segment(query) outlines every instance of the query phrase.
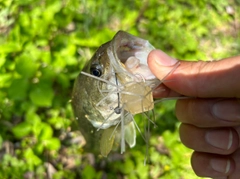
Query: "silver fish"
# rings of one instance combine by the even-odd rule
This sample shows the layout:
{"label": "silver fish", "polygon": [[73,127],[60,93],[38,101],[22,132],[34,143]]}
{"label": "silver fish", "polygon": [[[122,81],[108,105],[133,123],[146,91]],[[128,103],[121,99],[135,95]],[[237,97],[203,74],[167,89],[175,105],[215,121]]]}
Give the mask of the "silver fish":
{"label": "silver fish", "polygon": [[113,38],[112,40],[100,46],[87,65],[82,71],[77,78],[74,85],[72,97],[72,104],[75,115],[78,119],[79,128],[87,143],[85,147],[87,151],[98,153],[99,151],[102,156],[106,157],[112,149],[116,148],[121,144],[121,153],[125,152],[125,142],[131,147],[134,147],[136,143],[136,124],[132,115],[152,110],[154,107],[154,103],[152,95],[152,90],[162,82],[156,78],[149,69],[147,63],[147,59],[148,55],[154,48],[148,41],[129,34],[123,31],[119,31]]}

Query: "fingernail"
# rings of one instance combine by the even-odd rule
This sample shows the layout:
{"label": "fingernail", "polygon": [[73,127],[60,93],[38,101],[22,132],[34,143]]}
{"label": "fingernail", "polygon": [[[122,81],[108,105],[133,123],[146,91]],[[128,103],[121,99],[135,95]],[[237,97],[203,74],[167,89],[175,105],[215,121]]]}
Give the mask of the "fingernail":
{"label": "fingernail", "polygon": [[211,145],[215,147],[220,149],[229,150],[231,148],[233,141],[233,135],[232,130],[212,130],[207,132],[205,138],[206,136],[206,141]]}
{"label": "fingernail", "polygon": [[155,50],[155,54],[154,57],[155,63],[161,66],[167,66],[165,67],[170,66],[176,65],[175,64],[179,61],[169,56],[165,53],[160,50]]}
{"label": "fingernail", "polygon": [[216,102],[212,107],[212,114],[218,118],[227,121],[236,121],[240,120],[240,103],[234,100],[223,100]]}
{"label": "fingernail", "polygon": [[211,159],[210,164],[212,168],[213,169],[218,172],[226,174],[227,173],[230,171],[231,164],[230,160],[215,158],[216,159]]}

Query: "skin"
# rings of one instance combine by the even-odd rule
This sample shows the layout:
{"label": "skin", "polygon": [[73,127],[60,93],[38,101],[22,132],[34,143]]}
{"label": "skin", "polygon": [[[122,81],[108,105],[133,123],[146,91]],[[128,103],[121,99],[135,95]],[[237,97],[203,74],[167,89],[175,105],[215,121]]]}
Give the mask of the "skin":
{"label": "skin", "polygon": [[[194,171],[199,177],[210,177],[216,179],[240,179],[240,98],[240,56],[223,59],[218,61],[206,62],[201,61],[195,62],[180,61],[180,66],[172,73],[166,77],[163,85],[158,88],[164,89],[164,92],[156,89],[154,93],[155,98],[182,96],[188,96],[191,98],[178,100],[176,106],[176,117],[182,122],[179,131],[182,143],[188,147],[194,150],[191,159],[191,164]],[[163,79],[178,61],[170,57],[160,50],[153,50],[148,57],[148,64],[150,69],[159,79]]]}

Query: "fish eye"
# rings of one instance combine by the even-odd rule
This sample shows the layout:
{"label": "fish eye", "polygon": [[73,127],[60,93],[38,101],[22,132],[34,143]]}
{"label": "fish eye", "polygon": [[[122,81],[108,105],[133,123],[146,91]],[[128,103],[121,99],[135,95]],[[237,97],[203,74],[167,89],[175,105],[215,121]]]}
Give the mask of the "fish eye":
{"label": "fish eye", "polygon": [[97,64],[98,65],[95,64],[91,66],[90,70],[92,75],[99,77],[102,75],[102,66]]}

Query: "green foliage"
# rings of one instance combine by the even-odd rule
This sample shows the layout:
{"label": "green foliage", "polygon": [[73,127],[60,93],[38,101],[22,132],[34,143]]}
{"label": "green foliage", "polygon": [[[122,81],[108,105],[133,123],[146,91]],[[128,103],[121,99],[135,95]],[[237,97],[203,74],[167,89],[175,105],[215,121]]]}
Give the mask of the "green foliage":
{"label": "green foliage", "polygon": [[[80,134],[71,129],[76,126],[70,103],[71,93],[74,80],[96,48],[110,39],[120,29],[149,40],[155,47],[163,50],[175,57],[180,59],[197,60],[202,59],[209,60],[223,58],[231,55],[235,55],[240,51],[239,41],[239,16],[238,1],[229,1],[221,0],[217,1],[195,0],[191,1],[175,0],[153,0],[137,1],[127,0],[123,1],[105,0],[94,1],[78,0],[5,0],[0,2],[0,139],[0,178],[52,178],[56,179],[65,178],[71,179],[78,178],[127,178],[131,179],[140,178],[183,178],[188,179],[196,178],[190,168],[189,159],[191,151],[183,146],[179,140],[178,131],[178,123],[174,115],[174,102],[163,102],[157,106],[155,111],[157,128],[151,128],[151,136],[149,146],[149,157],[146,167],[143,163],[145,159],[146,144],[139,133],[136,148],[128,149],[124,156],[114,152],[108,159],[99,159],[87,154],[82,148],[84,143]],[[147,122],[141,116],[136,116],[136,120],[142,129]],[[234,13],[227,11],[226,8],[232,8]]]}

